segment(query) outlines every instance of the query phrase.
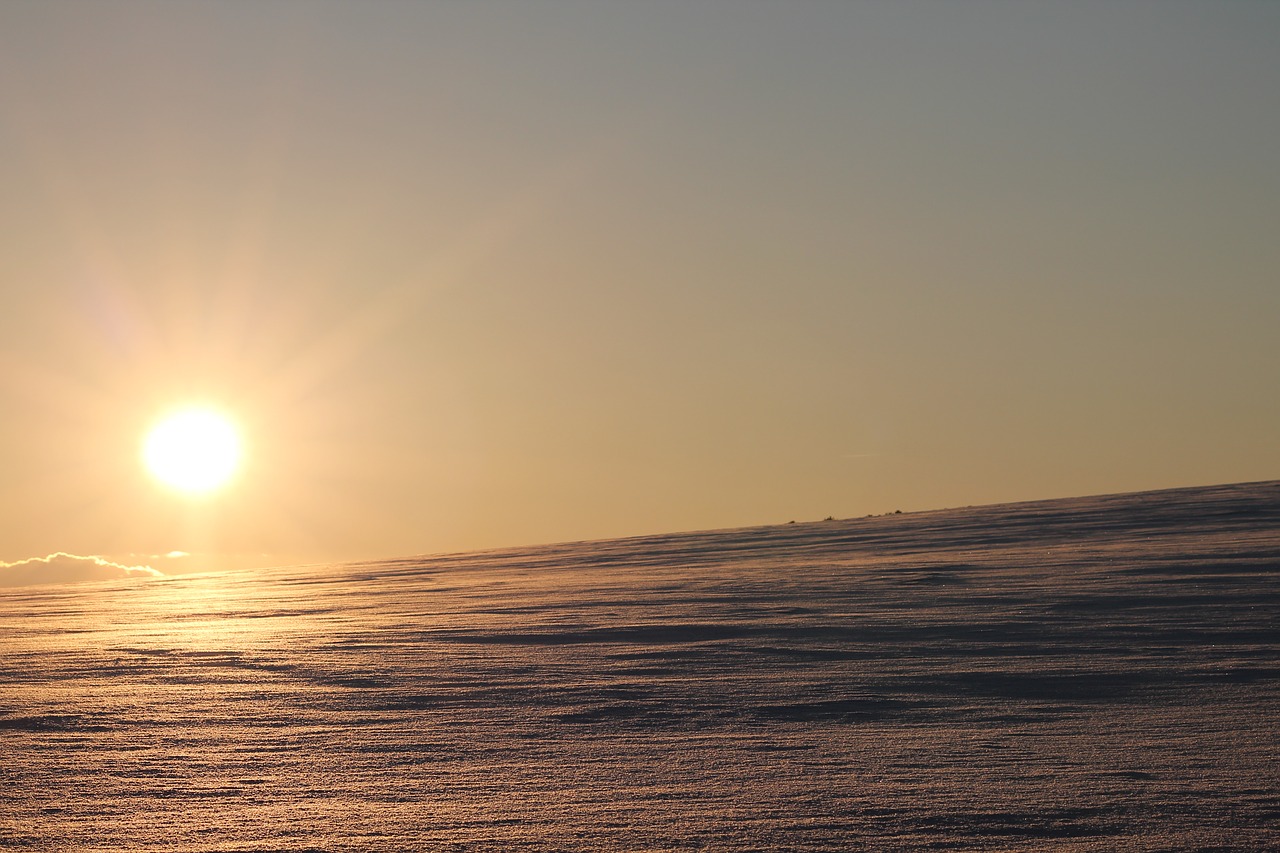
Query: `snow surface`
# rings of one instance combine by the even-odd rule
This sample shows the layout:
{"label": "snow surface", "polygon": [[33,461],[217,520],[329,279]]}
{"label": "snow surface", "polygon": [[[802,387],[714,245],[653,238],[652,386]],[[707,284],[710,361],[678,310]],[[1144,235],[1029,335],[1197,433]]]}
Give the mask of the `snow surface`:
{"label": "snow surface", "polygon": [[26,850],[1031,850],[1280,850],[1277,738],[1280,715],[1280,483],[1273,482],[347,565],[0,590],[0,848]]}

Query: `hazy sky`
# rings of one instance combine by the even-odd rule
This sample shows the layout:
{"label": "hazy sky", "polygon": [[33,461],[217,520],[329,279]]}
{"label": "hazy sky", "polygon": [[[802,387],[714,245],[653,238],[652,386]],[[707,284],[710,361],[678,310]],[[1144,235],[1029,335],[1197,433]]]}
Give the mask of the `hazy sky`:
{"label": "hazy sky", "polygon": [[[294,559],[362,558],[1280,477],[1280,2],[316,2],[6,2],[0,17],[0,561],[53,554],[141,555],[180,550]],[[197,501],[155,485],[139,465],[139,441],[160,412],[190,400],[219,405],[239,421],[249,456],[234,486]]]}

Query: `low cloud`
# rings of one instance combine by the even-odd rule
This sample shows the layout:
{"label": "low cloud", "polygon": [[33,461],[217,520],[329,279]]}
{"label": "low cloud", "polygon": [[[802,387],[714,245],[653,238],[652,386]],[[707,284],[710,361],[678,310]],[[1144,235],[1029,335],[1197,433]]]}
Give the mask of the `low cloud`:
{"label": "low cloud", "polygon": [[60,552],[43,557],[31,558],[11,563],[0,561],[0,587],[8,587],[47,584],[56,584],[111,580],[126,578],[163,577],[162,573],[146,565],[126,565],[95,556],[81,556]]}

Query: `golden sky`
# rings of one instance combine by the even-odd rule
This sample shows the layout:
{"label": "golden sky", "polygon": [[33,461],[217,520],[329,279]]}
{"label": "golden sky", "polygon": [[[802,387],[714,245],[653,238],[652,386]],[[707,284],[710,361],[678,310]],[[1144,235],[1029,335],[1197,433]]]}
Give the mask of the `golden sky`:
{"label": "golden sky", "polygon": [[[50,2],[0,4],[0,562],[64,553],[122,558],[181,551],[263,562],[353,559],[1280,477],[1280,5],[1268,3],[804,3]],[[164,412],[191,402],[221,407],[241,429],[244,463],[229,486],[197,499],[157,484],[138,461],[142,437]]]}

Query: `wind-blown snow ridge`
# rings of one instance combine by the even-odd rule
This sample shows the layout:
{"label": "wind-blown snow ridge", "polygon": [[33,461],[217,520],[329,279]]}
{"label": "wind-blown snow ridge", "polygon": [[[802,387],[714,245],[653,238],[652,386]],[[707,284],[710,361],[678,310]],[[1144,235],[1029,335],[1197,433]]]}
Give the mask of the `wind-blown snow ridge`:
{"label": "wind-blown snow ridge", "polygon": [[127,587],[0,590],[0,846],[33,850],[92,849],[823,850],[850,849],[1259,850],[1280,847],[1280,797],[1274,788],[1280,685],[1280,486],[1275,482],[386,561],[173,578]]}

